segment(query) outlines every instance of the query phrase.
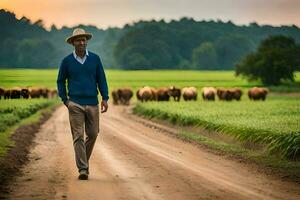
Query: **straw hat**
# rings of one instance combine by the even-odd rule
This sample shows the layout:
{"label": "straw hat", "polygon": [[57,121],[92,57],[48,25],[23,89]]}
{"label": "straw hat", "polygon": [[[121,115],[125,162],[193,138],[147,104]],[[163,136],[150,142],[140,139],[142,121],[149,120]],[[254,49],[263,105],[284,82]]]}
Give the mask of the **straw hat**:
{"label": "straw hat", "polygon": [[87,40],[91,39],[93,35],[92,34],[87,32],[83,29],[79,28],[75,28],[77,29],[74,29],[72,36],[71,36],[67,38],[66,37],[66,42],[70,44],[72,44],[73,39],[77,37],[84,36],[88,39]]}

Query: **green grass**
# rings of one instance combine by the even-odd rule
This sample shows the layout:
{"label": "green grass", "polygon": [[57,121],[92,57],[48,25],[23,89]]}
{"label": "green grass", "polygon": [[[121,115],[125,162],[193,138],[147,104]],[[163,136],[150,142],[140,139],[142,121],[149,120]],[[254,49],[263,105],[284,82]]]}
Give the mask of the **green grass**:
{"label": "green grass", "polygon": [[0,87],[11,88],[9,87],[21,86],[19,87],[36,86],[41,87],[56,88],[56,84],[57,70],[50,70],[28,69],[1,69],[0,72]]}
{"label": "green grass", "polygon": [[7,151],[8,147],[13,145],[13,143],[10,139],[11,134],[13,133],[16,128],[23,124],[28,124],[33,122],[38,121],[41,113],[40,111],[50,107],[57,103],[57,100],[39,99],[33,99],[29,100],[21,99],[16,99],[14,100],[0,100],[0,157],[4,155]]}
{"label": "green grass", "polygon": [[152,118],[156,118],[170,121],[171,123],[186,126],[198,126],[207,129],[230,135],[242,142],[249,142],[266,145],[271,153],[278,153],[285,157],[293,159],[298,158],[300,154],[300,98],[284,97],[275,97],[270,98],[264,102],[254,102],[250,101],[245,98],[239,102],[206,102],[202,101],[192,102],[157,102],[141,103],[136,106],[134,110],[135,113],[144,115]]}
{"label": "green grass", "polygon": [[206,86],[227,87],[231,87],[235,86],[240,87],[250,87],[256,83],[251,83],[251,84],[244,80],[235,77],[233,72],[229,71],[224,72],[220,71],[215,72],[209,71],[184,71],[174,70],[170,71],[166,70],[156,70],[154,71],[109,71],[108,74],[110,78],[111,87],[114,88],[121,87],[125,85],[130,86],[134,88],[138,88],[145,85],[149,85],[155,87],[175,85],[179,87],[192,86],[198,87],[198,88]]}
{"label": "green grass", "polygon": [[[145,71],[146,70],[137,71],[106,70],[106,75],[108,80],[108,84],[111,90],[112,89],[123,87],[130,87],[135,90],[145,85],[149,85],[154,87],[158,87],[174,85],[179,87],[190,86],[194,86],[200,89],[205,86],[226,87],[240,87],[246,89],[253,86],[260,86],[260,82],[252,82],[250,83],[239,77],[235,77],[233,71],[194,71],[172,70],[161,70]],[[52,88],[56,88],[56,79],[58,71],[56,69],[46,70],[24,69],[0,69],[0,87],[4,87],[7,88],[17,86],[36,86],[40,87],[40,86]],[[287,92],[300,92],[300,72],[296,72],[296,82],[292,83],[286,83],[280,86],[272,87],[270,90],[280,92],[282,91]]]}

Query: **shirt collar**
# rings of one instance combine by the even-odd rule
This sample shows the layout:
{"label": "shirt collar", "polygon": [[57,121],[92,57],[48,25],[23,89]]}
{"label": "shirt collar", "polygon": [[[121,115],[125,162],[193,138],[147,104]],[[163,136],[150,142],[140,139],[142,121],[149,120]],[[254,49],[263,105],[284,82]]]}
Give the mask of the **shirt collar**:
{"label": "shirt collar", "polygon": [[[75,51],[76,50],[73,50],[73,54],[74,58],[77,58],[78,57]],[[85,56],[89,56],[88,50],[86,48],[86,52]]]}

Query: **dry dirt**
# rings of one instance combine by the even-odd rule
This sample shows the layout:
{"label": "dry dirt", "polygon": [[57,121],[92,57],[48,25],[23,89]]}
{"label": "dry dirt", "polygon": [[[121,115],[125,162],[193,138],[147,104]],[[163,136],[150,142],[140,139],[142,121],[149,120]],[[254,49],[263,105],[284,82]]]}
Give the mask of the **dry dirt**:
{"label": "dry dirt", "polygon": [[242,163],[237,162],[209,152],[194,145],[182,141],[163,133],[159,130],[140,122],[133,116],[125,112],[127,108],[110,105],[109,112],[101,115],[101,128],[90,162],[90,175],[88,181],[81,181],[77,179],[77,171],[75,162],[67,110],[64,106],[59,107],[52,116],[41,128],[34,141],[36,145],[30,150],[29,161],[21,170],[22,174],[10,186],[10,192],[6,198],[15,200],[22,199],[68,199],[72,200],[81,199],[87,200],[91,199],[112,200],[116,199],[133,200],[151,199],[155,200],[166,199],[198,200],[207,199],[220,199],[227,200],[252,199],[257,200],[261,199],[300,200],[300,185],[256,172]]}

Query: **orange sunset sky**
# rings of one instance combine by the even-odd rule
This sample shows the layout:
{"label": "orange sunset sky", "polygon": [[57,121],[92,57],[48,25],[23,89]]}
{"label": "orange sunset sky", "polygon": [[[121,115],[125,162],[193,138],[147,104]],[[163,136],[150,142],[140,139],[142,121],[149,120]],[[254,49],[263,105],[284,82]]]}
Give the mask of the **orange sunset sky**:
{"label": "orange sunset sky", "polygon": [[0,8],[14,12],[18,18],[25,16],[33,21],[40,19],[44,20],[44,25],[48,28],[53,24],[60,28],[62,25],[71,26],[79,24],[94,25],[99,28],[116,27],[121,27],[125,24],[142,19],[146,20],[155,19],[164,19],[168,21],[171,19],[178,19],[184,16],[188,17],[192,17],[197,20],[215,20],[220,19],[224,21],[230,20],[237,24],[248,24],[255,21],[260,24],[281,25],[290,25],[294,24],[300,27],[300,0],[0,0]]}

